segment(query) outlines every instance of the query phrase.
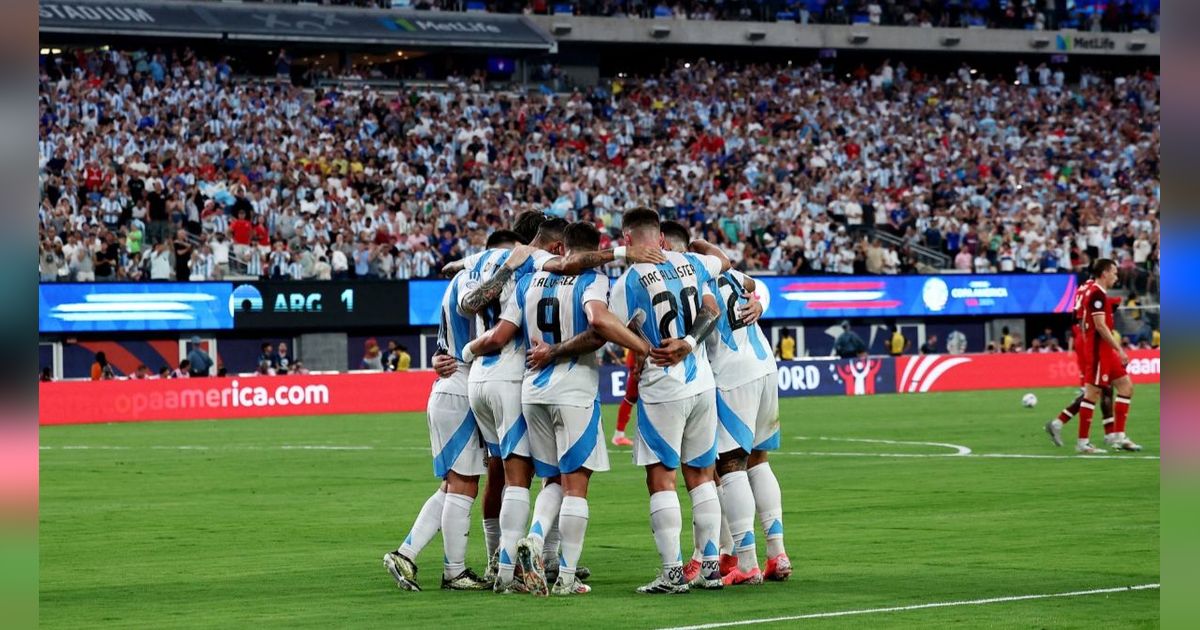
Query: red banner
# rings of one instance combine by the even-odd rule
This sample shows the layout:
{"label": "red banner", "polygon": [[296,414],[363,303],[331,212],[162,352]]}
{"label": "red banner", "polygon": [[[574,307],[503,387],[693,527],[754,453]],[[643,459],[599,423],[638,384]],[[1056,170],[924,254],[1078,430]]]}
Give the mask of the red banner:
{"label": "red banner", "polygon": [[[906,393],[1034,387],[1079,386],[1081,381],[1075,354],[1070,352],[1030,353],[912,356],[899,358],[896,365],[897,391]],[[1158,383],[1160,379],[1160,352],[1156,350],[1129,350],[1130,362],[1126,369],[1134,383]]]}
{"label": "red banner", "polygon": [[435,376],[433,371],[416,372],[255,377],[62,382],[42,383],[39,389],[39,422],[43,425],[166,420],[225,419],[279,416],[424,411]]}

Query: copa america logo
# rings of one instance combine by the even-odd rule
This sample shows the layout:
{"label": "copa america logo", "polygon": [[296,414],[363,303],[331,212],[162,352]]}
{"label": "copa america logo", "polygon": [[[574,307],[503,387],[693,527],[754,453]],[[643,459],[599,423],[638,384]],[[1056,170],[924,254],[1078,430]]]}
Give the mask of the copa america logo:
{"label": "copa america logo", "polygon": [[949,288],[944,280],[934,277],[927,280],[924,284],[922,292],[922,296],[925,306],[932,312],[941,312],[945,307],[949,297]]}

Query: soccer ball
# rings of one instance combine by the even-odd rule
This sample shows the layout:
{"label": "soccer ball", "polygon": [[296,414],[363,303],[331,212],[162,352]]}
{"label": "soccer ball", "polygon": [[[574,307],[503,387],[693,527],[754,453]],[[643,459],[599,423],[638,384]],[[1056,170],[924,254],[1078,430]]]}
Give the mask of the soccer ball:
{"label": "soccer ball", "polygon": [[1022,398],[1021,402],[1023,406],[1027,408],[1031,408],[1035,407],[1038,401],[1037,397],[1032,393],[1026,393]]}

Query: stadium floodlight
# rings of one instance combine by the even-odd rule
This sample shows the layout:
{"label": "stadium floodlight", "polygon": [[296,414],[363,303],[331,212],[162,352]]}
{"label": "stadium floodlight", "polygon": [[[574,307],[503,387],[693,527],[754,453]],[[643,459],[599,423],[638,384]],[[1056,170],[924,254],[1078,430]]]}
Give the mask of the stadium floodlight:
{"label": "stadium floodlight", "polygon": [[1030,45],[1034,48],[1040,49],[1048,47],[1050,44],[1050,38],[1046,37],[1035,37],[1030,40]]}
{"label": "stadium floodlight", "polygon": [[557,22],[552,25],[552,31],[554,35],[559,36],[567,35],[571,33],[573,27],[570,23],[562,22]]}
{"label": "stadium floodlight", "polygon": [[1147,44],[1144,40],[1140,40],[1134,39],[1135,40],[1130,40],[1127,44],[1128,49],[1131,51],[1141,51],[1145,49]]}
{"label": "stadium floodlight", "polygon": [[849,39],[850,43],[855,44],[863,44],[867,42],[870,37],[867,33],[860,31],[854,31],[849,35]]}
{"label": "stadium floodlight", "polygon": [[657,24],[652,27],[650,34],[656,38],[664,38],[670,35],[671,29],[668,25]]}
{"label": "stadium floodlight", "polygon": [[944,46],[950,47],[958,45],[961,41],[961,37],[954,35],[944,36],[940,39],[940,43]]}
{"label": "stadium floodlight", "polygon": [[758,29],[754,29],[746,32],[745,36],[747,40],[752,41],[759,41],[764,39],[766,35],[765,30]]}

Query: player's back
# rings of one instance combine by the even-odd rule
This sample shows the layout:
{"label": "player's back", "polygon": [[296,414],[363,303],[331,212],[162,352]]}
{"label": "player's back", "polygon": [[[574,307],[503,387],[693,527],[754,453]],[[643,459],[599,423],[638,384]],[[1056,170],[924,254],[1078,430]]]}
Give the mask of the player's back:
{"label": "player's back", "polygon": [[435,382],[433,391],[467,396],[467,384],[469,365],[463,362],[463,350],[474,337],[472,329],[473,321],[459,310],[458,305],[463,291],[469,278],[468,272],[464,270],[455,275],[447,287],[441,300],[437,347],[456,359],[458,363],[456,373],[450,378],[439,379]]}
{"label": "player's back", "polygon": [[[525,368],[525,345],[519,335],[499,350],[480,356],[471,370],[470,383],[496,380],[509,381],[521,381]],[[540,268],[541,264],[555,256],[542,250],[535,250],[527,261],[515,272],[498,299],[486,305],[478,312],[475,322],[477,331],[481,333],[494,327],[502,317],[505,305],[512,297],[516,280]],[[468,294],[493,277],[507,262],[513,250],[500,248],[492,248],[467,257],[464,261],[464,273],[468,274],[464,289],[459,296],[460,303]]]}
{"label": "player's back", "polygon": [[[645,317],[639,330],[655,348],[665,340],[686,336],[702,306],[702,295],[712,294],[707,284],[712,277],[703,260],[697,255],[665,251],[666,262],[658,264],[641,263],[632,265],[617,281],[610,296],[610,309],[625,321],[629,321],[640,311]],[[668,402],[696,395],[715,387],[703,343],[679,364],[664,369],[648,362],[642,371],[639,383],[640,396],[648,403]]]}
{"label": "player's back", "polygon": [[[587,270],[576,277],[538,271],[523,276],[517,283],[516,292],[517,305],[522,315],[521,329],[529,345],[535,340],[548,344],[560,343],[588,329],[589,322],[583,305],[589,301],[608,302],[608,278],[594,270]],[[599,362],[596,353],[589,353],[578,357],[564,358],[537,370],[526,370],[523,384],[522,403],[571,405],[583,407],[592,403],[597,396],[599,384]]]}
{"label": "player's back", "polygon": [[731,389],[776,371],[777,367],[767,339],[757,322],[747,325],[742,320],[738,312],[739,307],[749,303],[750,297],[744,290],[745,275],[730,269],[709,282],[721,311],[716,330],[707,340],[708,357],[718,386],[723,389]]}

